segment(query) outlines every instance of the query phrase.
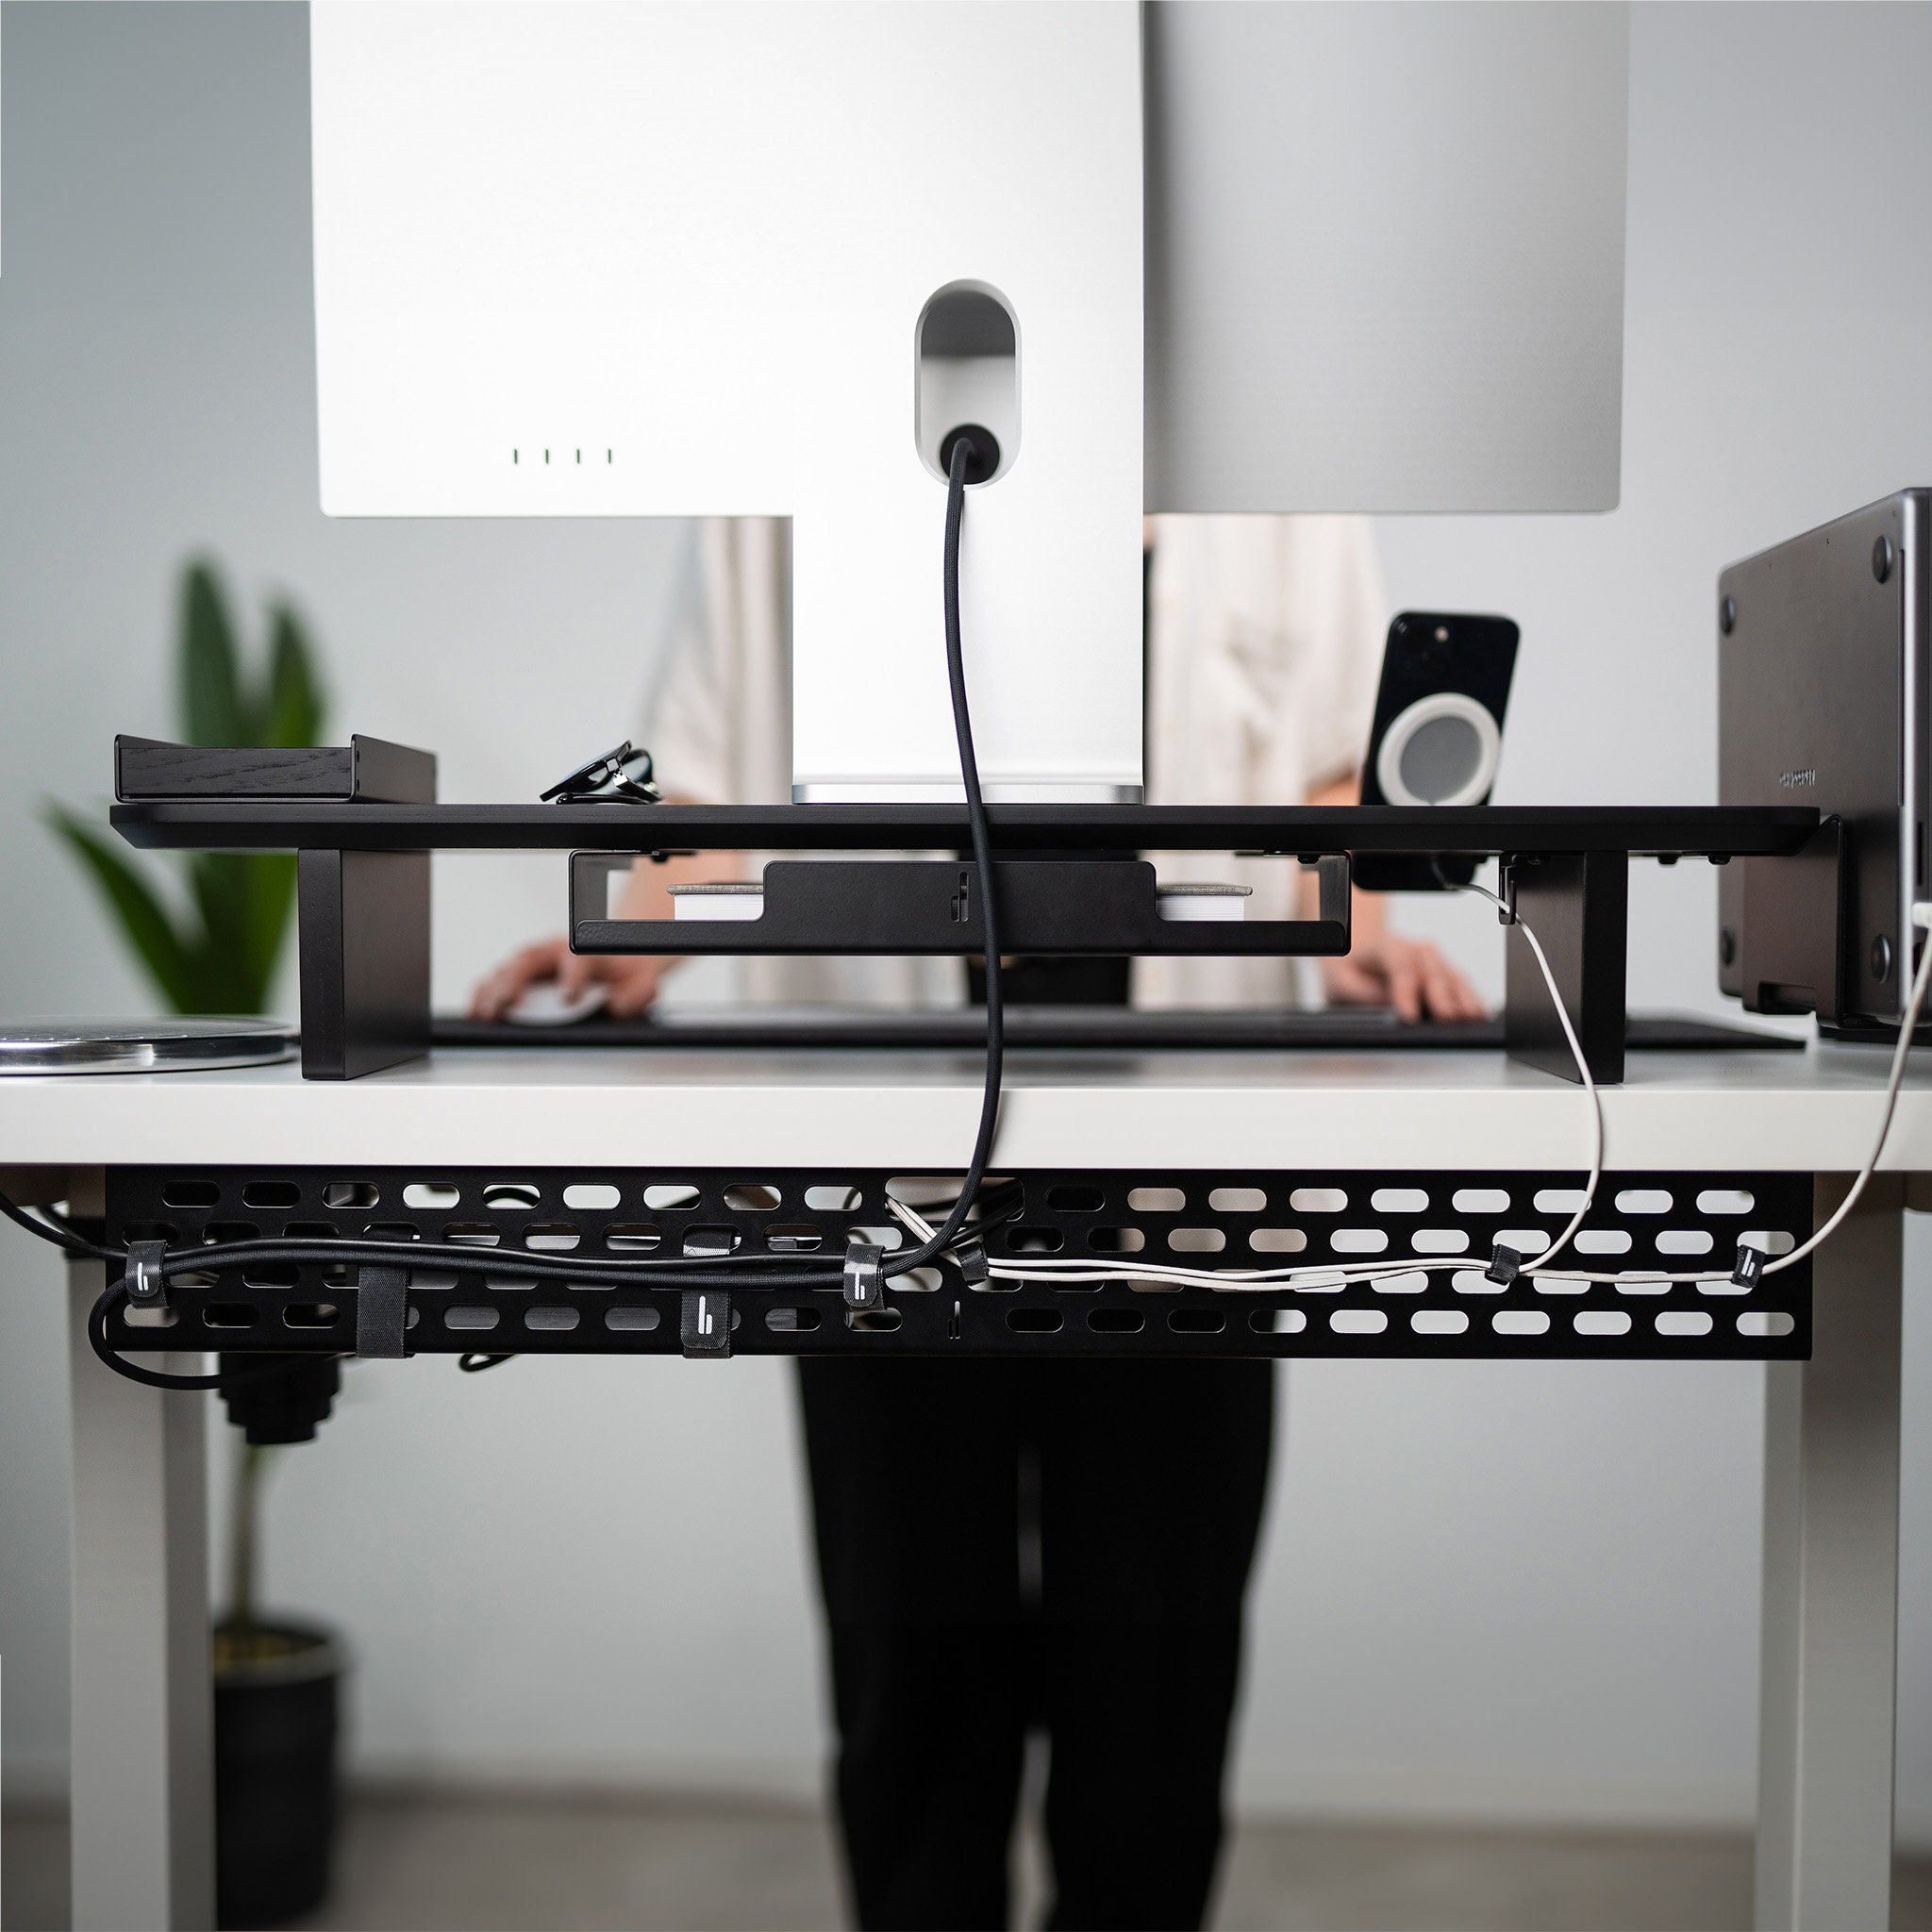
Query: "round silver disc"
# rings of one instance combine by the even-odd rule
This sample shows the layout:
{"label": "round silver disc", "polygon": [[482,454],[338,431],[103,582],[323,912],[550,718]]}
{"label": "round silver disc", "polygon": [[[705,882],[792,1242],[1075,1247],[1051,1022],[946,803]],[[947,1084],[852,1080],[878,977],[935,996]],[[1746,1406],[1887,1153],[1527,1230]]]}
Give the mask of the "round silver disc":
{"label": "round silver disc", "polygon": [[1484,761],[1484,744],[1473,724],[1464,716],[1443,715],[1418,725],[1403,748],[1398,767],[1407,789],[1424,803],[1434,804],[1456,795],[1475,778]]}
{"label": "round silver disc", "polygon": [[297,1029],[283,1021],[252,1018],[188,1016],[129,1020],[61,1020],[0,1024],[0,1075],[216,1070],[273,1063],[291,1057],[298,1044]]}

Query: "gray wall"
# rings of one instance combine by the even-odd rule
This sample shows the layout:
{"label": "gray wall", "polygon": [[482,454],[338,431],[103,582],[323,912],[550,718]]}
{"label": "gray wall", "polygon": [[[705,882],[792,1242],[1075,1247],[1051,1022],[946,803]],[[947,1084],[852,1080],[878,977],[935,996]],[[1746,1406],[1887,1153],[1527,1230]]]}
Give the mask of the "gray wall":
{"label": "gray wall", "polygon": [[[317,509],[308,211],[307,17],[301,6],[7,5],[0,8],[0,1015],[145,1011],[152,1002],[84,884],[35,819],[42,798],[105,802],[114,731],[169,735],[175,579],[183,558],[205,547],[222,559],[257,647],[265,599],[287,594],[309,617],[325,649],[335,724],[436,747],[445,798],[528,797],[632,728],[681,552],[681,525],[645,523],[330,523]],[[0,1648],[8,1661],[5,1717],[8,1776],[32,1783],[55,1776],[64,1746],[63,1421],[52,1273],[10,1228],[0,1239]],[[558,862],[438,860],[436,915],[439,998],[455,1003],[477,966],[511,944],[561,924],[563,880]]]}
{"label": "gray wall", "polygon": [[[670,593],[675,532],[647,525],[327,525],[316,513],[308,295],[305,30],[296,8],[8,6],[4,10],[5,257],[0,284],[0,1013],[125,1008],[146,1003],[85,891],[32,821],[40,796],[103,793],[112,730],[165,731],[170,575],[189,548],[212,544],[251,603],[282,587],[308,610],[327,648],[340,724],[437,746],[448,797],[519,797],[629,727]],[[1256,1806],[1591,1817],[1742,1817],[1753,1783],[1760,1374],[1750,1368],[1328,1365],[1294,1370],[1256,1612],[1240,1793]],[[1381,534],[1391,603],[1508,609],[1525,628],[1502,790],[1519,800],[1700,799],[1712,787],[1711,583],[1723,561],[1925,473],[1932,392],[1916,329],[1932,306],[1932,236],[1906,185],[1932,179],[1932,14],[1924,8],[1651,8],[1634,17],[1624,507],[1607,518],[1389,523]],[[780,1366],[525,1362],[475,1380],[440,1362],[358,1367],[336,1421],[274,1474],[267,1568],[274,1601],[341,1619],[359,1654],[355,1745],[366,1769],[810,1788],[824,1737],[791,1395]],[[0,1643],[8,1659],[7,1770],[18,1788],[58,1781],[64,1718],[64,1421],[55,1274],[10,1233],[0,1237]],[[1921,1397],[1932,1385],[1926,1253],[1911,1255],[1902,1823],[1932,1836],[1932,1501]],[[558,868],[480,859],[438,870],[439,995],[448,1001],[502,945],[558,922]],[[1712,1009],[1708,872],[1640,873],[1633,916],[1636,1000]],[[1424,904],[1406,916],[1444,933],[1492,989],[1501,975],[1495,928],[1475,908]]]}

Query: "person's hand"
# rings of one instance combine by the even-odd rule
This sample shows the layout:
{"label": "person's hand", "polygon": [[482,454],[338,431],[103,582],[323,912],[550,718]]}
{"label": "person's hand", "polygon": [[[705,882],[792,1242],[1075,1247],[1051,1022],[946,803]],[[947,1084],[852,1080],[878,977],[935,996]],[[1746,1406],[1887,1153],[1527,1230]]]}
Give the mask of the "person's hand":
{"label": "person's hand", "polygon": [[1430,942],[1386,932],[1373,937],[1360,937],[1348,956],[1322,959],[1328,1000],[1337,1004],[1391,1006],[1405,1023],[1425,1017],[1450,1021],[1484,1018],[1486,1008],[1471,983]]}
{"label": "person's hand", "polygon": [[615,1018],[636,1017],[652,1006],[665,973],[678,961],[663,956],[589,956],[573,954],[561,936],[525,946],[478,984],[472,995],[470,1018],[482,1021],[500,1021],[529,987],[555,980],[567,997],[576,995],[593,982],[608,988],[606,1010]]}

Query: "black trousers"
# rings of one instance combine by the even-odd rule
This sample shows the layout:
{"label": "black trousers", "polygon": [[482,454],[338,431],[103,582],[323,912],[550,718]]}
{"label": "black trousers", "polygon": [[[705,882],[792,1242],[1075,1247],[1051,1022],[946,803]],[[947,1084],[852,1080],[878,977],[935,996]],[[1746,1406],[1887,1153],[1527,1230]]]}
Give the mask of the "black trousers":
{"label": "black trousers", "polygon": [[1201,1924],[1223,1831],[1222,1781],[1240,1665],[1242,1601],[1264,1500],[1273,1426],[1273,1364],[1266,1361],[805,1359],[799,1365],[839,1735],[837,1794],[856,1916],[867,1932],[1002,1928],[1008,1923],[1008,1855],[1028,1729],[1044,1729],[1051,1742],[1045,1821],[1056,1892],[1054,1928],[1182,1928]]}

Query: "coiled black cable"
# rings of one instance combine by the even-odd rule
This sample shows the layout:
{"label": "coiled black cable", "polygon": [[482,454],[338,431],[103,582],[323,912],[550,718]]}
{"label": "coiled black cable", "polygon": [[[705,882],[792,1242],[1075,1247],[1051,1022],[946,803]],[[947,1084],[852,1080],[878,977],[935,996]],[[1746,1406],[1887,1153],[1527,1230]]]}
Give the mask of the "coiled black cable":
{"label": "coiled black cable", "polygon": [[[158,1269],[162,1279],[239,1264],[415,1266],[441,1262],[474,1274],[585,1283],[604,1288],[625,1284],[661,1289],[734,1287],[791,1291],[822,1290],[839,1285],[843,1271],[840,1262],[801,1263],[780,1256],[683,1257],[659,1260],[600,1261],[590,1257],[538,1257],[523,1251],[494,1254],[451,1243],[352,1239],[319,1241],[269,1239],[210,1244],[163,1255]],[[887,1257],[880,1273],[889,1279],[930,1263],[951,1248],[974,1208],[991,1154],[1002,1093],[1004,1025],[997,916],[991,841],[974,751],[961,646],[959,560],[965,487],[975,445],[962,434],[950,449],[942,572],[943,616],[949,688],[979,895],[986,966],[986,1058],[982,1108],[973,1154],[957,1199],[941,1227],[917,1248]],[[97,1356],[114,1372],[149,1387],[187,1391],[232,1388],[288,1372],[286,1363],[225,1374],[175,1375],[139,1367],[119,1357],[108,1342],[107,1319],[126,1298],[125,1283],[110,1282],[89,1314],[89,1339]],[[56,1215],[42,1219],[0,1194],[0,1214],[75,1258],[125,1264],[127,1253],[90,1241]],[[493,1365],[495,1358],[475,1358],[477,1366]]]}
{"label": "coiled black cable", "polygon": [[127,1379],[169,1391],[226,1391],[266,1381],[289,1374],[298,1365],[283,1355],[269,1363],[241,1371],[195,1375],[180,1374],[145,1369],[116,1355],[107,1336],[107,1319],[126,1298],[125,1283],[112,1282],[94,1302],[88,1316],[88,1336],[92,1349],[105,1365]]}
{"label": "coiled black cable", "polygon": [[418,1268],[441,1264],[472,1274],[578,1283],[602,1289],[631,1286],[675,1289],[742,1286],[760,1289],[803,1290],[838,1286],[841,1266],[833,1261],[808,1263],[784,1255],[707,1256],[616,1260],[535,1254],[522,1250],[497,1251],[442,1242],[348,1239],[307,1241],[259,1239],[175,1251],[161,1261],[162,1278],[247,1263],[266,1265],[342,1264]]}
{"label": "coiled black cable", "polygon": [[[287,1372],[285,1360],[236,1374],[179,1375],[144,1369],[121,1359],[112,1351],[106,1333],[107,1318],[126,1297],[125,1284],[111,1281],[89,1310],[88,1336],[92,1350],[106,1365],[123,1376],[148,1386],[171,1391],[225,1389],[263,1380]],[[44,1218],[28,1212],[0,1193],[0,1213],[31,1234],[58,1247],[72,1259],[125,1262],[126,1254],[87,1240],[48,1209]]]}
{"label": "coiled black cable", "polygon": [[42,1210],[45,1218],[30,1213],[0,1193],[0,1212],[27,1232],[60,1248],[73,1258],[125,1262],[125,1253],[97,1244],[81,1236],[51,1209]]}

